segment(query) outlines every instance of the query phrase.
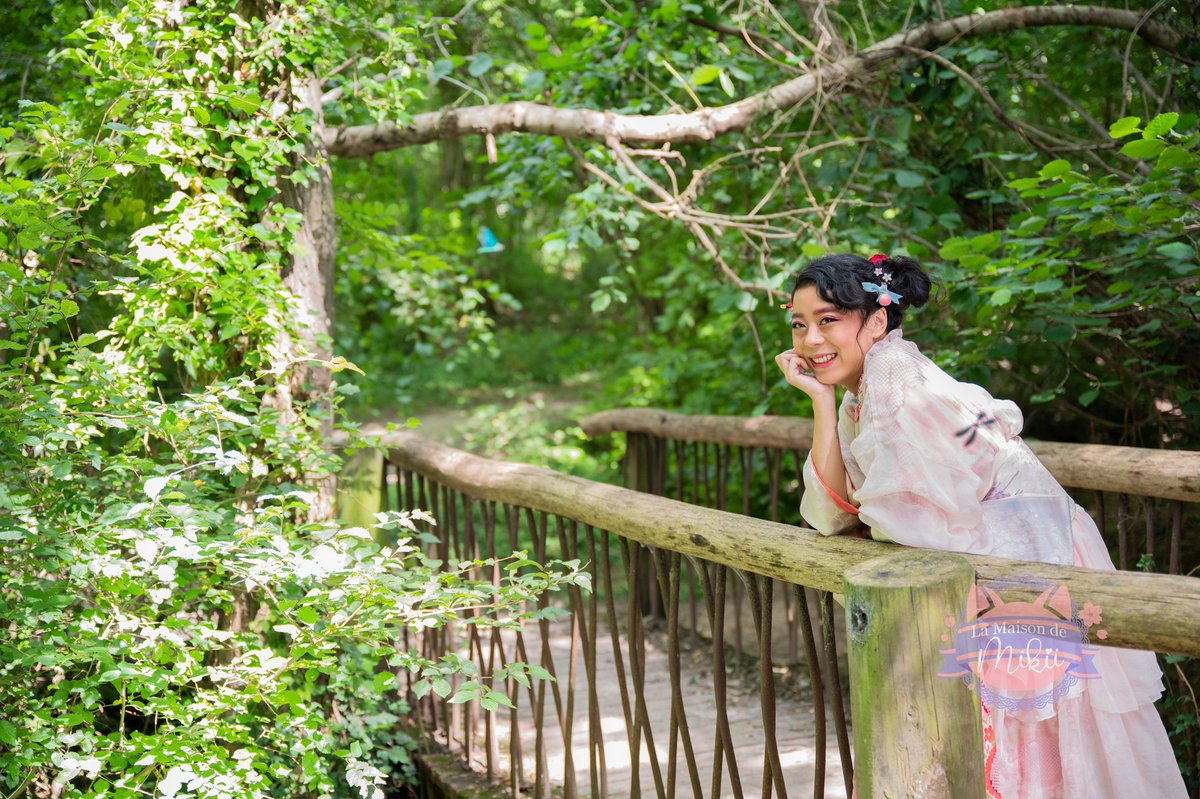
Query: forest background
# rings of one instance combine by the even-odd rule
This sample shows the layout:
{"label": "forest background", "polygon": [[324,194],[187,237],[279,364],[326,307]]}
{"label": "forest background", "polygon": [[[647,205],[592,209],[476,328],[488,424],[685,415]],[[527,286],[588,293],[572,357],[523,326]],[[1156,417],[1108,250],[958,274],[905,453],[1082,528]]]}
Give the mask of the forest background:
{"label": "forest background", "polygon": [[[1032,437],[1177,448],[1200,446],[1200,264],[1197,259],[1197,8],[1185,1],[1072,7],[983,2],[533,2],[401,3],[256,1],[200,4],[139,1],[7,4],[0,36],[0,542],[0,618],[9,635],[0,645],[0,789],[7,795],[321,795],[375,792],[412,774],[401,702],[379,660],[422,674],[421,689],[446,693],[462,662],[429,663],[393,645],[401,629],[440,624],[466,606],[490,607],[480,623],[508,623],[532,594],[584,579],[576,564],[508,563],[500,591],[426,559],[416,547],[427,523],[411,514],[386,513],[359,528],[334,521],[332,429],[459,408],[477,414],[464,439],[475,448],[611,480],[616,452],[518,402],[541,393],[604,408],[635,404],[699,413],[805,414],[805,402],[776,376],[771,357],[789,343],[780,301],[790,273],[825,251],[908,253],[926,262],[943,289],[905,330],[951,372],[1020,402]],[[1195,782],[1195,706],[1172,729],[1188,780]],[[462,691],[494,707],[508,700],[466,676]]]}

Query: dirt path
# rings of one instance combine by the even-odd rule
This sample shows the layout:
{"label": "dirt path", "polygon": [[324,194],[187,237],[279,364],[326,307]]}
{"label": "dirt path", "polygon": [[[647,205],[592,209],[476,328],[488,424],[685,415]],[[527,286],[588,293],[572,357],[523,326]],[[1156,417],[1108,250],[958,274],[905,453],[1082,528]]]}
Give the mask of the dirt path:
{"label": "dirt path", "polygon": [[[546,386],[530,389],[519,395],[512,389],[474,393],[465,404],[459,407],[433,406],[418,406],[410,416],[419,420],[418,432],[432,439],[445,443],[455,444],[463,427],[471,423],[481,408],[494,408],[496,413],[505,413],[521,408],[540,420],[547,422],[565,422],[579,419],[578,413],[585,403],[588,388],[584,386]],[[373,435],[384,432],[389,421],[403,427],[409,417],[395,418],[380,415],[363,424],[363,432]]]}

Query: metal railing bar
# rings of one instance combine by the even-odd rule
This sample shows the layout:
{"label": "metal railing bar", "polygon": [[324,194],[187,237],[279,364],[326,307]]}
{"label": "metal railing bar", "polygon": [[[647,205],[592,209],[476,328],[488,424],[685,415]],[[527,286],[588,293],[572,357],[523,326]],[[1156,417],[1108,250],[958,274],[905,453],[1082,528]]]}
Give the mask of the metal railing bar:
{"label": "metal railing bar", "polygon": [[778,749],[775,719],[775,690],[773,666],[771,655],[773,590],[771,579],[746,572],[747,585],[758,642],[759,699],[764,731],[764,753],[762,795],[765,799],[771,799],[773,785],[780,799],[788,799]]}
{"label": "metal railing bar", "polygon": [[672,703],[668,782],[668,796],[674,798],[675,777],[677,758],[676,745],[677,735],[682,739],[686,767],[694,796],[702,796],[699,773],[682,695],[682,675],[678,621],[681,566],[682,556],[669,550],[655,549],[654,554],[657,561],[661,590],[668,599],[667,610],[668,660],[672,697]]}
{"label": "metal railing bar", "polygon": [[589,765],[591,772],[591,788],[593,799],[600,799],[608,796],[606,757],[597,686],[597,641],[599,636],[597,588],[600,584],[596,547],[596,533],[590,526],[584,525],[588,546],[590,571],[594,588],[589,593],[587,612],[587,621],[594,635],[585,636],[585,666],[588,670],[589,694],[589,733],[592,750]]}
{"label": "metal railing bar", "polygon": [[[566,782],[570,796],[578,796],[573,755],[573,733],[574,705],[577,669],[577,653],[579,641],[581,615],[572,612],[570,621],[571,633],[568,662],[568,676],[566,688],[565,711],[560,717],[564,743]],[[555,525],[564,561],[569,558],[565,527],[562,517],[555,515]],[[544,637],[549,640],[549,621],[544,620]],[[568,592],[578,593],[578,586],[572,586]]]}
{"label": "metal railing bar", "polygon": [[708,613],[712,642],[713,691],[716,698],[716,722],[711,797],[720,796],[723,760],[728,763],[730,783],[736,799],[743,799],[743,794],[728,717],[727,686],[724,635],[724,615],[727,579],[727,569],[719,564],[700,563],[699,570]]}
{"label": "metal railing bar", "polygon": [[827,730],[826,707],[820,662],[808,602],[807,589],[802,586],[794,585],[790,589],[793,594],[800,623],[810,686],[813,693],[816,750],[814,776],[814,799],[823,799],[824,795],[827,752],[826,740]]}
{"label": "metal railing bar", "polygon": [[[641,544],[622,537],[619,542],[623,564],[629,577],[629,599],[627,605],[627,640],[631,649],[629,653],[630,673],[632,678],[634,699],[634,726],[633,731],[638,753],[644,738],[657,795],[665,799],[665,787],[646,702],[645,689],[645,636],[642,624],[641,600],[640,592],[644,582],[637,577],[641,559],[640,552]],[[638,771],[639,758],[633,758],[633,771]]]}
{"label": "metal railing bar", "polygon": [[822,596],[821,609],[821,623],[824,640],[826,662],[825,667],[831,694],[831,711],[833,716],[847,797],[853,794],[853,765],[851,759],[851,748],[846,721],[845,704],[841,684],[833,620],[833,592],[824,592]]}

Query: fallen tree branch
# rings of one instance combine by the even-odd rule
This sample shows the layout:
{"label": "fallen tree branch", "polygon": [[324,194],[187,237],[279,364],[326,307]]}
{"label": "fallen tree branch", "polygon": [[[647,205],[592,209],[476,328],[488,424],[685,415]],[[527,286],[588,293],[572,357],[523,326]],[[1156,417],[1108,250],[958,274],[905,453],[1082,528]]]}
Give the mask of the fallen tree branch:
{"label": "fallen tree branch", "polygon": [[1095,26],[1131,31],[1152,46],[1174,54],[1182,36],[1164,25],[1147,21],[1143,13],[1103,7],[1059,5],[1008,9],[927,23],[894,35],[858,53],[840,59],[731,104],[681,113],[654,115],[625,115],[591,109],[567,109],[525,101],[442,110],[418,115],[405,127],[390,123],[335,128],[325,133],[325,144],[330,154],[345,157],[366,157],[379,152],[461,136],[521,132],[606,142],[657,144],[668,142],[701,142],[746,129],[757,117],[799,105],[821,89],[829,90],[907,54],[905,48],[930,49],[963,37],[1002,33],[1023,28],[1062,25]]}

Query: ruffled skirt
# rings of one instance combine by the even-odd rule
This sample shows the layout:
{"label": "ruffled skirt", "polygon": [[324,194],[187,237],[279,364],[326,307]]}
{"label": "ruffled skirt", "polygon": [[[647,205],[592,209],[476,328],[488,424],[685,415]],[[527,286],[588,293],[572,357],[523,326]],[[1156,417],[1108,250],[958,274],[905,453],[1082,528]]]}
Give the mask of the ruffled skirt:
{"label": "ruffled skirt", "polygon": [[[985,754],[989,796],[1016,799],[1186,799],[1186,790],[1167,734],[1154,704],[1163,692],[1162,675],[1153,652],[1103,647],[1093,661],[1100,678],[1077,683],[1066,696],[1039,710],[1008,710],[984,707]],[[1113,563],[1091,517],[1076,506],[1072,522],[1075,565],[1095,569],[1114,570]]]}

